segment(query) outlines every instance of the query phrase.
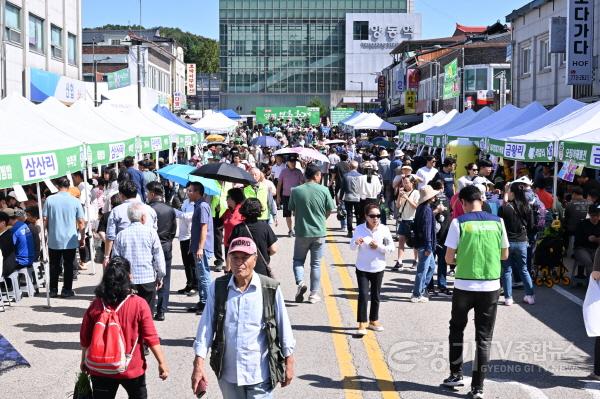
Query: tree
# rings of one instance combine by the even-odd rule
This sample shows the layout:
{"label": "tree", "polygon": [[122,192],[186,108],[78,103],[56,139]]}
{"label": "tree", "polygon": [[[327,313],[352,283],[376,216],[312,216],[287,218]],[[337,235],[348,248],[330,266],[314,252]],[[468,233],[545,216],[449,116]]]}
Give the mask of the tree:
{"label": "tree", "polygon": [[329,109],[323,102],[320,97],[313,97],[309,102],[307,106],[310,107],[318,107],[320,111],[320,117],[327,116]]}
{"label": "tree", "polygon": [[[219,43],[215,40],[188,32],[184,32],[178,28],[162,27],[151,28],[158,29],[161,36],[173,39],[184,49],[184,62],[196,64],[198,72],[209,73],[215,73],[219,71]],[[120,25],[109,24],[92,29],[120,30],[128,30],[135,31],[146,29],[142,26],[136,25]]]}

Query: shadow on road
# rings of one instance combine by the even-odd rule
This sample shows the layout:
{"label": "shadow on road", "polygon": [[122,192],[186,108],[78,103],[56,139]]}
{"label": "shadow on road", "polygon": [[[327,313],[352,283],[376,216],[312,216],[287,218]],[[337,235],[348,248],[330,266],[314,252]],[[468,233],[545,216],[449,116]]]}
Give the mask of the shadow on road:
{"label": "shadow on road", "polygon": [[66,316],[82,319],[86,309],[77,307],[55,306],[48,308],[42,305],[35,305],[31,307],[34,312],[51,313],[60,313]]}
{"label": "shadow on road", "polygon": [[73,350],[81,350],[80,342],[63,342],[40,340],[31,340],[26,342],[27,344],[32,345],[37,348],[54,350],[58,349]]}
{"label": "shadow on road", "polygon": [[26,332],[41,333],[59,333],[80,332],[80,324],[51,324],[43,325],[27,323],[15,324],[15,326],[21,328]]}
{"label": "shadow on road", "polygon": [[308,325],[292,325],[292,329],[296,331],[310,331],[345,335],[354,336],[354,332],[356,329],[352,327],[334,327],[330,326]]}
{"label": "shadow on road", "polygon": [[[382,391],[379,387],[389,385],[390,381],[377,379],[363,376],[357,376],[345,377],[341,380],[334,380],[328,377],[312,374],[299,375],[297,378],[312,382],[308,383],[312,386],[324,389],[331,389],[342,390],[346,387],[355,387],[363,392],[378,392]],[[397,389],[392,390],[397,392]]]}

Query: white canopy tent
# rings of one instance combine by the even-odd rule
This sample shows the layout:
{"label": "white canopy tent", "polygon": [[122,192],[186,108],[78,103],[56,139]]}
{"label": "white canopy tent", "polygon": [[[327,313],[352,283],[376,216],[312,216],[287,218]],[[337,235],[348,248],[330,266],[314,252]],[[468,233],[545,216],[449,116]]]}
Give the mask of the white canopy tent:
{"label": "white canopy tent", "polygon": [[341,127],[347,129],[352,127],[354,123],[360,122],[362,120],[368,117],[368,113],[357,113],[356,115],[352,116],[344,122],[340,122]]}
{"label": "white canopy tent", "polygon": [[365,117],[354,122],[351,122],[347,124],[355,130],[378,130],[395,131],[397,130],[396,126],[390,123],[383,120],[376,115],[372,113],[368,113]]}
{"label": "white canopy tent", "polygon": [[509,104],[492,114],[476,123],[472,123],[459,129],[445,132],[449,136],[449,140],[456,138],[475,138],[480,139],[485,137],[485,132],[498,124],[503,124],[507,120],[514,118],[520,114],[521,109]]}
{"label": "white canopy tent", "polygon": [[471,109],[469,109],[461,113],[458,113],[451,121],[444,125],[440,126],[433,126],[426,130],[420,133],[426,135],[442,135],[446,131],[459,128],[464,126],[470,122],[477,113]]}
{"label": "white canopy tent", "polygon": [[496,138],[497,136],[510,129],[528,122],[548,112],[544,106],[538,102],[534,102],[523,108],[522,108],[520,112],[512,117],[507,117],[505,120],[495,124],[485,131],[484,136],[488,138]]}
{"label": "white canopy tent", "polygon": [[191,126],[195,128],[203,129],[207,132],[230,132],[238,126],[238,122],[230,119],[221,113],[213,113],[206,116]]}
{"label": "white canopy tent", "polygon": [[420,133],[432,127],[437,126],[439,122],[445,118],[447,114],[445,111],[440,111],[425,121],[417,125],[411,127],[402,131],[401,133]]}

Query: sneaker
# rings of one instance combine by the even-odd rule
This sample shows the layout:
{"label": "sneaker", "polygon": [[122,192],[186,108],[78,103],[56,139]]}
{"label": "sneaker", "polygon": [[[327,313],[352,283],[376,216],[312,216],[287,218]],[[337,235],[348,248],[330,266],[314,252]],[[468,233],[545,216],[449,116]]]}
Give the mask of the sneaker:
{"label": "sneaker", "polygon": [[300,282],[298,285],[297,294],[296,292],[295,301],[298,303],[302,303],[304,300],[304,295],[306,292],[308,288],[304,283],[305,282]]}
{"label": "sneaker", "polygon": [[50,298],[54,298],[58,297],[58,291],[56,290],[50,290],[49,295]]}
{"label": "sneaker", "polygon": [[600,380],[600,375],[596,374],[593,372],[586,378],[594,380]]}
{"label": "sneaker", "polygon": [[75,294],[73,290],[62,290],[60,296],[63,298],[67,298],[75,296]]}
{"label": "sneaker", "polygon": [[530,305],[534,305],[535,303],[535,299],[534,295],[525,295],[523,299],[523,303],[524,302]]}
{"label": "sneaker", "polygon": [[362,336],[360,337],[367,335],[368,331],[367,330],[367,323],[359,323],[359,325],[357,331],[357,335]]}
{"label": "sneaker", "polygon": [[483,399],[484,397],[483,391],[482,389],[472,388],[470,392],[467,394],[467,398],[478,399]]}
{"label": "sneaker", "polygon": [[443,381],[442,385],[448,387],[460,387],[464,386],[464,380],[462,375],[458,374],[451,374],[450,376]]}
{"label": "sneaker", "polygon": [[513,305],[514,302],[512,298],[505,298],[504,303],[506,306],[510,306]]}
{"label": "sneaker", "polygon": [[353,233],[347,233],[346,237],[348,238],[352,238],[353,237]]}
{"label": "sneaker", "polygon": [[377,321],[375,325],[375,323],[371,322],[368,327],[370,329],[377,332],[381,332],[384,331],[384,327],[378,322]]}
{"label": "sneaker", "polygon": [[310,294],[308,298],[308,302],[312,304],[313,304],[317,303],[321,301],[321,297],[315,292]]}
{"label": "sneaker", "polygon": [[191,288],[187,293],[186,295],[190,297],[195,295],[197,294],[197,290],[193,288]]}
{"label": "sneaker", "polygon": [[427,295],[430,296],[437,296],[438,292],[434,289],[429,289],[428,287],[427,291]]}
{"label": "sneaker", "polygon": [[288,237],[294,237],[295,235],[293,230],[289,230],[288,235]]}
{"label": "sneaker", "polygon": [[393,271],[401,270],[403,267],[403,265],[401,261],[397,260],[395,263],[395,264],[392,268]]}
{"label": "sneaker", "polygon": [[214,268],[214,272],[221,272],[223,269],[222,265],[215,265]]}
{"label": "sneaker", "polygon": [[429,300],[428,298],[424,296],[420,296],[418,297],[412,296],[410,300],[413,303],[425,303],[429,302]]}
{"label": "sneaker", "polygon": [[441,290],[440,288],[439,295],[450,297],[453,295],[451,290],[447,288],[442,288]]}
{"label": "sneaker", "polygon": [[449,277],[455,277],[455,272],[454,270],[450,270],[447,275]]}
{"label": "sneaker", "polygon": [[189,292],[191,288],[187,286],[186,287],[177,291],[178,294],[187,294]]}

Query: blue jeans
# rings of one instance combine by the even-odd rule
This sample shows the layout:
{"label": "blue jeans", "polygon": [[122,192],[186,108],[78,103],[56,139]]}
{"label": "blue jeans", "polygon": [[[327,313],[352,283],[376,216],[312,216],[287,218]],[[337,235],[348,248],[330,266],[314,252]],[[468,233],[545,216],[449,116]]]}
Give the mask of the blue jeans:
{"label": "blue jeans", "polygon": [[224,399],[271,399],[273,390],[270,381],[268,381],[254,385],[240,386],[228,382],[221,378],[218,382],[223,398]]}
{"label": "blue jeans", "polygon": [[325,242],[325,237],[296,237],[294,245],[293,262],[293,268],[296,284],[304,281],[304,264],[308,253],[310,250],[310,292],[318,292],[320,285],[320,263],[323,253],[323,249]]}
{"label": "blue jeans", "polygon": [[[437,266],[437,285],[438,289],[447,289],[447,265],[445,260],[446,248],[445,246],[439,246],[439,244],[436,248]],[[428,289],[434,289],[434,282],[432,278],[428,285]]]}
{"label": "blue jeans", "polygon": [[528,248],[528,242],[510,242],[509,253],[508,259],[502,262],[502,280],[505,298],[512,298],[512,270],[514,269],[519,275],[524,285],[525,293],[527,295],[533,295],[534,293],[532,280],[527,268]]}
{"label": "blue jeans", "polygon": [[434,255],[433,251],[430,252],[429,256],[425,256],[425,248],[418,248],[418,261],[415,282],[413,292],[413,297],[419,297],[423,295],[425,288],[431,280],[435,270],[436,266]]}
{"label": "blue jeans", "polygon": [[209,287],[211,282],[211,278],[209,265],[209,261],[212,256],[212,253],[207,253],[205,250],[201,259],[196,258],[198,257],[194,253],[194,257],[196,264],[196,271],[198,286],[199,301],[201,304],[205,304],[207,299]]}

